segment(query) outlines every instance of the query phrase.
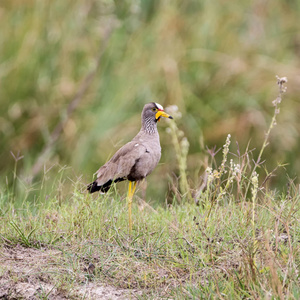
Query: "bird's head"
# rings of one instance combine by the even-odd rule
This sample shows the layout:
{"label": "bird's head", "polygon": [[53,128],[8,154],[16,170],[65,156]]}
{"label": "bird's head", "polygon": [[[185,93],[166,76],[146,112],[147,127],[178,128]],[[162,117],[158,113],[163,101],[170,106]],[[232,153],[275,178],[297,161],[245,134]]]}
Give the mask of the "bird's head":
{"label": "bird's head", "polygon": [[156,122],[158,122],[161,118],[162,117],[173,119],[173,117],[166,113],[161,105],[157,103],[153,102],[152,102],[145,105],[142,114],[142,120],[150,120]]}

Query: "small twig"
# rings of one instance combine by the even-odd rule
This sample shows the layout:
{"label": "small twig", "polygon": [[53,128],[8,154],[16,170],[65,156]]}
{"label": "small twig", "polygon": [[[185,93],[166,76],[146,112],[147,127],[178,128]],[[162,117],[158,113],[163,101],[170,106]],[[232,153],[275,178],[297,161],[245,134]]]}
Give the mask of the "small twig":
{"label": "small twig", "polygon": [[5,238],[1,233],[0,235],[1,239],[5,242],[10,245],[12,244],[12,240],[11,242],[10,240]]}

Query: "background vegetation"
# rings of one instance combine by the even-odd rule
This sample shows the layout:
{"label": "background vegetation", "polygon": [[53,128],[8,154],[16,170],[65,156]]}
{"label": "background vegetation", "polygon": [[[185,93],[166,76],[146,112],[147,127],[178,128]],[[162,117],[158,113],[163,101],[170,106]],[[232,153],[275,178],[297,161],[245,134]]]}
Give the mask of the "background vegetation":
{"label": "background vegetation", "polygon": [[[299,1],[162,1],[108,1],[31,1],[3,0],[0,5],[0,220],[0,294],[8,298],[21,297],[14,288],[17,283],[37,283],[34,294],[37,299],[60,295],[73,299],[89,296],[76,290],[91,284],[104,283],[129,290],[129,294],[145,299],[165,297],[175,298],[238,299],[278,298],[299,299],[299,219],[299,130],[300,52]],[[141,186],[135,197],[133,211],[134,226],[132,234],[128,233],[125,193],[126,185],[122,183],[105,196],[86,194],[85,187],[92,179],[92,174],[121,146],[136,134],[140,126],[140,114],[144,103],[155,101],[171,110],[175,121],[162,120],[159,125],[163,154],[160,164],[147,180],[149,186]],[[283,98],[285,80],[276,86],[276,75],[288,77],[288,89]],[[24,259],[16,259],[17,253],[22,253]],[[37,259],[42,252],[45,263]]]}
{"label": "background vegetation", "polygon": [[[177,105],[183,117],[175,121],[190,143],[188,158],[188,179],[193,189],[198,189],[200,175],[207,165],[206,148],[220,147],[224,142],[228,133],[232,134],[234,153],[236,140],[242,152],[250,142],[250,149],[257,148],[262,142],[272,115],[272,101],[276,94],[275,75],[287,76],[289,80],[288,94],[266,153],[273,156],[267,163],[268,170],[274,168],[278,162],[287,163],[288,174],[293,178],[298,175],[300,160],[298,155],[299,141],[299,114],[298,95],[300,87],[299,68],[299,1],[243,1],[216,1],[25,1],[1,1],[0,62],[1,89],[0,126],[1,149],[0,166],[1,179],[12,170],[15,161],[9,151],[25,156],[19,163],[19,170],[24,180],[40,174],[44,164],[48,167],[58,164],[71,166],[77,176],[83,174],[85,183],[91,181],[91,174],[113,154],[115,150],[134,136],[140,125],[140,113],[144,104],[154,100],[165,106]],[[165,125],[161,121],[160,130],[163,149],[162,164],[149,178],[148,195],[156,198],[169,191],[166,173],[178,175],[178,168],[174,162],[175,155],[170,137],[165,131]],[[286,184],[285,170],[272,180],[278,188]],[[77,93],[83,90],[78,101],[73,101]],[[86,83],[86,77],[95,71],[91,80]],[[32,169],[39,159],[39,168]],[[56,125],[61,124],[61,132]]]}

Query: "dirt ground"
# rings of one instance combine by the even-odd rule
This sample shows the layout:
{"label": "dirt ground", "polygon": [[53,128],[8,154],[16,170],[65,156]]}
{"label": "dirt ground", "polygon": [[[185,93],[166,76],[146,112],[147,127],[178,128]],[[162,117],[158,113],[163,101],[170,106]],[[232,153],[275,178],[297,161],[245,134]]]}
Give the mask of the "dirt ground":
{"label": "dirt ground", "polygon": [[63,281],[62,272],[73,272],[58,264],[61,251],[45,249],[40,249],[26,248],[19,245],[12,247],[0,247],[0,299],[49,299],[53,300],[66,299],[133,299],[142,294],[140,291],[127,289],[119,289],[102,283],[92,282],[88,282],[82,275],[82,282],[76,273],[77,280],[67,289],[56,286],[53,282],[55,282],[55,276],[61,276],[56,278],[58,282]]}

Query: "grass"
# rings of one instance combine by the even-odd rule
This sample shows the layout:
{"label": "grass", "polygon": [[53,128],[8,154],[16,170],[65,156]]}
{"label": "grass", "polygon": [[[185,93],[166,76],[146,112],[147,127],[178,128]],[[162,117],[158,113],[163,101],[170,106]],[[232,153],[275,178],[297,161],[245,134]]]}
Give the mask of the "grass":
{"label": "grass", "polygon": [[[57,251],[51,262],[57,267],[49,274],[49,265],[40,268],[39,276],[47,276],[46,282],[58,288],[66,295],[71,295],[75,284],[94,282],[102,282],[120,288],[142,290],[141,298],[221,298],[225,299],[266,298],[297,299],[300,293],[298,276],[300,240],[299,223],[300,214],[299,195],[292,185],[289,196],[270,193],[261,196],[255,212],[255,230],[253,238],[252,209],[251,203],[244,201],[239,202],[225,199],[220,200],[211,210],[210,217],[206,220],[207,210],[193,204],[173,205],[155,210],[136,196],[133,207],[134,230],[130,236],[128,232],[127,208],[125,199],[114,191],[105,196],[93,196],[80,192],[75,186],[64,202],[59,203],[58,195],[54,195],[43,201],[25,202],[17,208],[12,204],[1,201],[1,249],[18,245],[25,247]],[[94,266],[90,273],[89,266]]]}

